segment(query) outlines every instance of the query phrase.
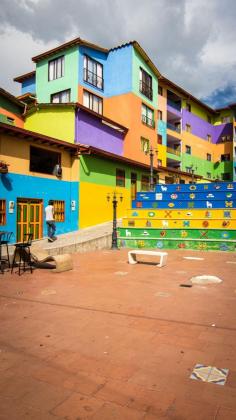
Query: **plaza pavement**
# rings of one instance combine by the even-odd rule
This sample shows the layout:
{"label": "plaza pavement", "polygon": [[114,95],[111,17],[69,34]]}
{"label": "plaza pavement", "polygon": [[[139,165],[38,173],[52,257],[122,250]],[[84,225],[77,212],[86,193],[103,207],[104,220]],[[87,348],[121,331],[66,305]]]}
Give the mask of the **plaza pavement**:
{"label": "plaza pavement", "polygon": [[[72,271],[56,274],[49,270],[37,269],[31,274],[27,272],[20,276],[6,272],[0,276],[0,419],[9,420],[83,420],[160,420],[164,419],[193,420],[236,420],[236,360],[235,356],[236,334],[236,255],[232,253],[184,251],[169,251],[167,266],[159,268],[152,264],[143,263],[132,265],[127,264],[127,250],[114,251],[104,250],[73,255],[74,267]],[[224,385],[189,378],[196,364],[230,370]],[[181,288],[180,284],[188,284],[191,277],[199,274],[216,275],[224,281],[220,284],[198,285]],[[185,260],[186,255],[203,258],[203,260]]]}

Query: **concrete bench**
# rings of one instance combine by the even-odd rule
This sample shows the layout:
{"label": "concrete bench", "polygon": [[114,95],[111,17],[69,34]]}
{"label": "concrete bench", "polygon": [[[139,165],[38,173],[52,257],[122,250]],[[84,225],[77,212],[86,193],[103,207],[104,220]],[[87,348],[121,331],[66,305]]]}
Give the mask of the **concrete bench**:
{"label": "concrete bench", "polygon": [[136,256],[138,255],[142,255],[155,256],[160,257],[160,261],[158,265],[157,263],[158,268],[166,265],[168,253],[164,252],[155,251],[141,250],[132,250],[128,252],[128,258],[129,264],[136,264],[137,262]]}

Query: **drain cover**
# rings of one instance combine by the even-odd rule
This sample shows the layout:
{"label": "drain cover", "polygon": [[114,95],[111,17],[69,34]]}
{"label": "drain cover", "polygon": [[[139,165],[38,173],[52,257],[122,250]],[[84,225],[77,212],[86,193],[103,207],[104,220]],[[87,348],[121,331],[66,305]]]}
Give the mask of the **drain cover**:
{"label": "drain cover", "polygon": [[221,283],[222,281],[221,279],[215,276],[207,275],[202,275],[200,276],[196,276],[191,278],[190,281],[194,284],[208,284]]}

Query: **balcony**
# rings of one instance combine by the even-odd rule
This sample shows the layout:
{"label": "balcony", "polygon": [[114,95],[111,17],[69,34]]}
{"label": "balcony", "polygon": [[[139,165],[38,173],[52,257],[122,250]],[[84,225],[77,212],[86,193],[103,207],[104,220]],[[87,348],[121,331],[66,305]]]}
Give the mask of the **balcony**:
{"label": "balcony", "polygon": [[169,99],[167,99],[167,105],[168,105],[173,108],[180,112],[181,112],[181,103],[177,103]]}
{"label": "balcony", "polygon": [[152,100],[153,98],[153,91],[151,87],[141,80],[140,80],[139,84],[139,88],[140,92],[144,95],[149,99]]}
{"label": "balcony", "polygon": [[174,154],[174,155],[179,156],[181,155],[181,151],[177,149],[175,149],[171,147],[167,147],[167,153]]}
{"label": "balcony", "polygon": [[167,128],[178,133],[181,133],[181,127],[180,123],[176,124],[172,124],[168,122],[167,123]]}
{"label": "balcony", "polygon": [[96,74],[90,71],[86,68],[84,68],[84,81],[85,81],[90,84],[102,90],[104,86],[104,79]]}
{"label": "balcony", "polygon": [[154,120],[147,117],[146,115],[142,114],[142,122],[148,126],[154,128],[155,128],[155,122]]}

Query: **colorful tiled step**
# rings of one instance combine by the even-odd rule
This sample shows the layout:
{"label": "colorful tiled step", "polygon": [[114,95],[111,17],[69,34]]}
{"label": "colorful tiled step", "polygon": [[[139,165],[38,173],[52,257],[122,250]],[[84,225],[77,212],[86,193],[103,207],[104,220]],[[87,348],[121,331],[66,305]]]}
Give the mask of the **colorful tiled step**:
{"label": "colorful tiled step", "polygon": [[232,230],[232,229],[236,230],[236,220],[228,219],[195,219],[191,218],[181,219],[169,219],[147,218],[123,218],[122,223],[122,227],[126,228],[130,228],[134,227],[139,228],[172,228],[177,229],[186,228],[184,229],[193,228],[200,229],[204,228],[213,229],[228,229]]}
{"label": "colorful tiled step", "polygon": [[125,228],[123,227],[118,230],[119,234],[119,238],[130,239],[130,238],[139,240],[144,238],[149,239],[153,239],[157,240],[162,239],[200,239],[207,240],[205,239],[227,240],[234,240],[236,244],[236,230],[206,229],[157,229],[149,228],[145,229],[135,228]]}
{"label": "colorful tiled step", "polygon": [[202,209],[190,209],[192,210],[186,209],[181,210],[169,209],[160,209],[156,210],[152,209],[127,209],[127,217],[135,219],[137,218],[154,219],[152,218],[165,219],[209,219],[229,219],[236,220],[236,209],[208,209],[210,210]]}
{"label": "colorful tiled step", "polygon": [[146,192],[148,193],[140,192],[136,193],[136,200],[139,201],[155,201],[155,200],[159,201],[164,200],[166,201],[185,200],[189,201],[194,200],[194,201],[199,200],[206,200],[210,201],[217,200],[236,200],[236,191],[218,191],[208,192],[210,191],[202,192],[189,192],[191,191],[185,192],[158,192],[160,193],[152,192]]}
{"label": "colorful tiled step", "polygon": [[169,209],[167,208],[174,209],[172,208],[181,209],[192,209],[196,208],[201,209],[218,209],[223,208],[227,209],[227,208],[231,209],[236,207],[236,200],[210,200],[212,201],[204,200],[175,200],[169,201],[163,200],[157,201],[133,200],[132,203],[132,208],[139,209],[137,208],[162,209]]}
{"label": "colorful tiled step", "polygon": [[236,182],[213,182],[215,183],[195,184],[175,184],[163,185],[159,184],[155,186],[155,192],[190,192],[204,192],[208,191],[212,192],[219,191],[236,191]]}

